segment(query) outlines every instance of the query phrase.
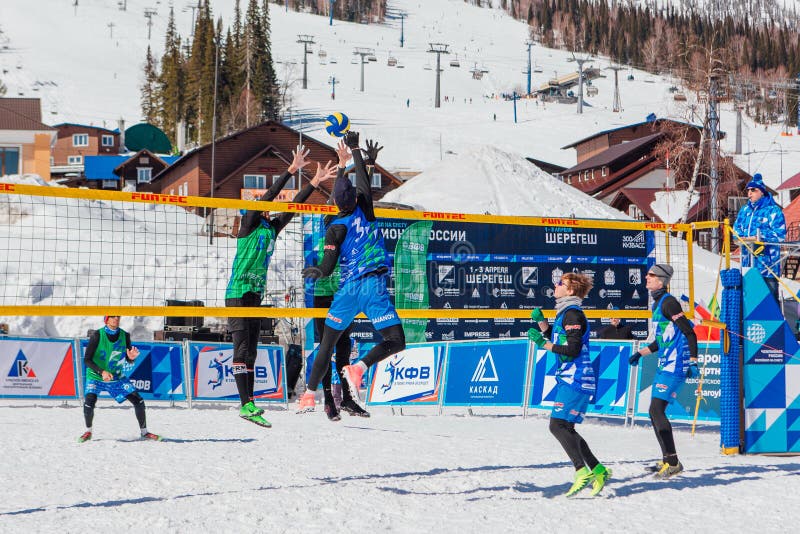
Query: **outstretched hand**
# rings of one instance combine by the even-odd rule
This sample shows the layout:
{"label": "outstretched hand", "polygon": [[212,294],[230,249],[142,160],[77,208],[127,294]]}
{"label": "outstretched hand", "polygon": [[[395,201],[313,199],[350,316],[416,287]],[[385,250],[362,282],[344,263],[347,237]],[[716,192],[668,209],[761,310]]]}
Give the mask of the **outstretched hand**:
{"label": "outstretched hand", "polygon": [[336,151],[338,158],[338,166],[344,168],[345,168],[350,158],[350,151],[342,138],[337,145]]}
{"label": "outstretched hand", "polygon": [[316,188],[321,183],[327,180],[336,176],[336,165],[334,165],[332,161],[329,160],[323,168],[318,162],[317,165],[317,169],[316,173],[314,177],[311,181],[311,185]]}
{"label": "outstretched hand", "polygon": [[293,158],[292,162],[289,167],[288,171],[292,174],[303,168],[308,165],[311,161],[307,159],[310,149],[306,149],[303,145],[298,145],[296,149],[292,151]]}
{"label": "outstretched hand", "polygon": [[127,356],[127,358],[132,361],[136,359],[139,356],[140,352],[138,348],[136,346],[126,350]]}
{"label": "outstretched hand", "polygon": [[347,146],[352,149],[357,149],[359,144],[359,133],[351,130],[347,132],[344,136],[344,141]]}
{"label": "outstretched hand", "polygon": [[383,148],[383,146],[378,146],[378,141],[366,140],[366,147],[365,152],[367,156],[367,163],[371,165],[375,164],[378,154]]}

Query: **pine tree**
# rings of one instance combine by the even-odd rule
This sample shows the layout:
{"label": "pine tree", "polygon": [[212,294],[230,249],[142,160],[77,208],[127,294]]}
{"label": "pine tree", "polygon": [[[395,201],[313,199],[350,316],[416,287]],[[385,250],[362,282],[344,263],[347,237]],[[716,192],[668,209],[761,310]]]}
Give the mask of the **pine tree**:
{"label": "pine tree", "polygon": [[158,124],[165,132],[175,145],[177,141],[176,136],[176,127],[178,122],[186,118],[185,101],[184,95],[186,78],[184,57],[181,48],[181,40],[176,30],[173,10],[171,9],[167,27],[165,43],[165,51],[161,61],[161,72],[159,76],[159,100],[160,107]]}
{"label": "pine tree", "polygon": [[160,113],[161,108],[159,98],[158,70],[157,63],[151,52],[151,48],[148,46],[146,55],[146,59],[144,69],[144,80],[141,87],[141,109],[143,119],[146,123],[161,126]]}

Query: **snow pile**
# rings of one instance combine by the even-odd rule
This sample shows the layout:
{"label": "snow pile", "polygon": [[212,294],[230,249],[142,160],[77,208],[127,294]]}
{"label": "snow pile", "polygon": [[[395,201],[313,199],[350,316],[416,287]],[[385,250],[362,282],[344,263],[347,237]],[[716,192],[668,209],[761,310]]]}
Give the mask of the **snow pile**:
{"label": "snow pile", "polygon": [[[664,222],[670,224],[678,223],[682,217],[686,208],[690,193],[685,190],[669,190],[667,191],[660,191],[655,193],[655,200],[649,205],[656,215]],[[699,195],[695,192],[689,205],[689,209],[697,203],[699,199]]]}
{"label": "snow pile", "polygon": [[383,197],[383,201],[410,205],[421,210],[472,213],[497,215],[544,216],[599,219],[630,219],[626,215],[560,181],[528,161],[520,154],[504,151],[492,146],[471,146],[455,157],[440,162]]}

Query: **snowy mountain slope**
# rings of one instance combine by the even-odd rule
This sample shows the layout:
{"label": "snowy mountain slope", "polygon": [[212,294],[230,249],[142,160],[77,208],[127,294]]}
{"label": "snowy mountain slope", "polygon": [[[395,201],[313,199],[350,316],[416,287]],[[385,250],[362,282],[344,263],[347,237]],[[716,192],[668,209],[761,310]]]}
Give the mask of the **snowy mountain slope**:
{"label": "snowy mountain slope", "polygon": [[[332,145],[335,140],[324,134],[322,119],[333,110],[348,113],[355,128],[385,144],[380,161],[390,169],[420,171],[475,144],[488,144],[566,166],[575,164],[575,152],[561,147],[600,130],[641,121],[650,113],[698,122],[702,105],[692,117],[693,96],[685,103],[675,102],[667,90],[676,80],[654,76],[634,69],[619,73],[623,113],[612,113],[613,74],[594,82],[600,94],[588,99],[583,115],[576,114],[574,105],[538,104],[532,100],[517,101],[518,123],[514,123],[513,103],[496,98],[502,92],[525,91],[528,26],[499,10],[474,7],[459,0],[392,0],[391,7],[405,11],[405,47],[399,47],[399,20],[380,25],[363,25],[336,21],[329,27],[327,17],[291,12],[271,3],[272,32],[277,74],[292,85],[287,105],[291,124]],[[147,43],[160,55],[168,10],[164,3],[158,4],[149,43],[143,10],[151,0],[128,0],[128,10],[122,13],[111,0],[82,0],[76,11],[68,2],[41,0],[47,7],[32,17],[27,0],[4,0],[0,5],[0,22],[10,45],[0,56],[9,95],[42,96],[46,122],[85,122],[114,127],[121,116],[128,125],[139,120],[139,88]],[[799,170],[791,163],[800,148],[800,137],[780,137],[780,126],[764,128],[744,119],[744,155],[736,158],[741,167],[751,172],[762,172],[768,185],[775,186]],[[569,52],[533,46],[533,88],[552,77],[576,71]],[[427,52],[430,42],[447,43],[452,54],[443,56],[441,83],[442,108],[434,109],[435,55]],[[301,89],[302,47],[295,41],[300,33],[314,35],[313,55],[308,56],[308,90]],[[355,46],[373,47],[377,60],[365,66],[365,93],[360,92],[360,65],[351,63]],[[730,135],[721,143],[727,151],[734,147],[735,118],[730,105],[723,105],[720,127]],[[233,0],[212,0],[213,13],[230,23]],[[191,11],[177,7],[176,16],[179,30],[187,39],[191,28]],[[473,80],[469,70],[476,65],[489,71],[479,80]],[[330,77],[337,77],[336,100],[331,102]],[[404,68],[388,67],[388,57],[395,57]],[[593,65],[604,69],[609,60],[598,58]],[[450,61],[458,59],[459,67],[450,67]],[[41,31],[56,26],[60,32]],[[320,49],[328,56],[319,58]]]}

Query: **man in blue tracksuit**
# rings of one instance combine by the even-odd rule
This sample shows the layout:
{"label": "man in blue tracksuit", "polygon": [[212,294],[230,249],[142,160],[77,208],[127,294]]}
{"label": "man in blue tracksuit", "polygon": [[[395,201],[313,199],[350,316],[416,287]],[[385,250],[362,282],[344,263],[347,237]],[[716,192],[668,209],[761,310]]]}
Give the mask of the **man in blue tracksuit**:
{"label": "man in blue tracksuit", "polygon": [[649,413],[662,453],[662,459],[652,470],[656,471],[655,478],[665,479],[683,471],[683,466],[678,459],[671,425],[665,413],[667,406],[675,400],[677,392],[688,378],[699,378],[697,339],[691,322],[685,317],[682,307],[676,298],[666,291],[674,271],[672,267],[666,264],[655,264],[649,270],[646,276],[646,286],[653,301],[652,322],[656,330],[653,342],[630,356],[629,363],[635,367],[642,356],[658,353],[658,370],[653,381]]}
{"label": "man in blue tracksuit", "polygon": [[570,498],[592,483],[591,496],[599,494],[612,472],[598,461],[581,435],[576,432],[575,425],[581,423],[590,401],[596,390],[596,380],[589,354],[590,328],[580,304],[594,284],[588,275],[568,272],[564,274],[554,287],[557,314],[552,329],[538,307],[530,314],[541,330],[531,328],[528,332],[529,339],[539,347],[550,352],[558,358],[556,396],[551,415],[549,429],[562,446],[573,463],[575,470],[574,482],[565,495]]}
{"label": "man in blue tracksuit", "polygon": [[[299,400],[299,413],[314,410],[316,388],[330,364],[330,356],[340,336],[359,312],[364,312],[383,339],[362,360],[341,369],[352,394],[358,396],[364,372],[371,366],[405,349],[405,337],[401,322],[387,290],[389,265],[382,235],[376,223],[367,168],[360,151],[358,133],[350,131],[345,135],[344,142],[351,150],[356,172],[356,187],[347,179],[338,179],[334,186],[334,200],[340,213],[330,224],[326,232],[323,257],[321,264],[302,270],[303,277],[315,279],[329,276],[339,262],[341,273],[340,284],[327,315],[318,354],[313,364],[306,392]],[[380,149],[368,142],[367,154],[376,154]]]}
{"label": "man in blue tracksuit", "polygon": [[[773,244],[760,244],[764,243],[779,243],[784,241],[786,237],[786,225],[784,216],[781,208],[771,196],[763,182],[762,175],[757,173],[747,185],[748,202],[740,210],[734,224],[734,229],[741,239],[748,246],[741,246],[741,261],[742,267],[754,267],[758,268],[774,297],[779,301],[778,281],[777,277],[780,276],[780,246]],[[752,255],[748,247],[753,250]]]}

